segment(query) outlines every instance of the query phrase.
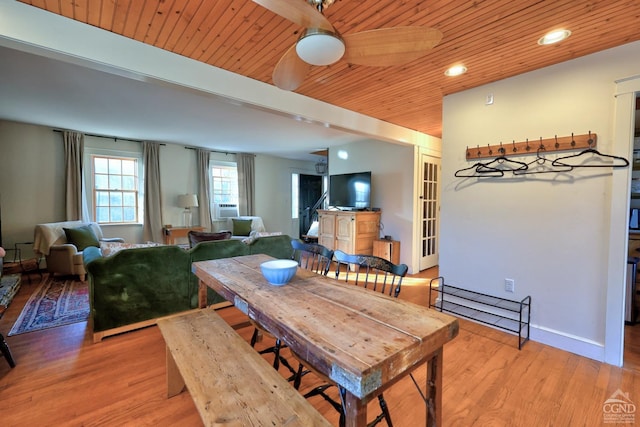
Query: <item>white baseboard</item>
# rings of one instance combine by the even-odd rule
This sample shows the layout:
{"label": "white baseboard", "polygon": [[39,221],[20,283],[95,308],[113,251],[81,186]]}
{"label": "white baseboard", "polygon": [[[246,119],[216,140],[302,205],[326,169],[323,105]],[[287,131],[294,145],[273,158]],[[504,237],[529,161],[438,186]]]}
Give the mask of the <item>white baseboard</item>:
{"label": "white baseboard", "polygon": [[530,338],[531,340],[582,356],[602,362],[604,362],[604,344],[548,328],[536,325],[530,325]]}

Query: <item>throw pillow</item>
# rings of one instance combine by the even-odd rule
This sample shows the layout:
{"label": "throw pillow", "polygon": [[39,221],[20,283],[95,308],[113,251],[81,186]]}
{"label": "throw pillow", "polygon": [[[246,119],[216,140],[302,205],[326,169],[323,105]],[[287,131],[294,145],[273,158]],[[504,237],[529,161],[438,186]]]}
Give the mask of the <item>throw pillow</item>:
{"label": "throw pillow", "polygon": [[190,247],[194,247],[197,243],[205,241],[226,240],[231,238],[232,234],[230,231],[226,231],[211,233],[207,232],[189,231],[188,235]]}
{"label": "throw pillow", "polygon": [[251,231],[252,219],[236,219],[232,219],[233,225],[233,236],[249,236]]}
{"label": "throw pillow", "polygon": [[78,251],[83,251],[86,247],[91,246],[100,247],[100,243],[96,235],[92,229],[89,225],[79,227],[75,228],[63,228],[66,236],[67,242],[72,244],[76,247]]}

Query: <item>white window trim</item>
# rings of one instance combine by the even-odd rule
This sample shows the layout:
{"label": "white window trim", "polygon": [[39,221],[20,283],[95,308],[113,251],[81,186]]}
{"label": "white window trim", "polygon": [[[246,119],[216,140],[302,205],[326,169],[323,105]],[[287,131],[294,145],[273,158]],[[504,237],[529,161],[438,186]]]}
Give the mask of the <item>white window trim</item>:
{"label": "white window trim", "polygon": [[93,165],[92,160],[94,156],[116,157],[136,159],[138,166],[138,216],[137,221],[133,222],[113,223],[105,223],[100,225],[103,226],[142,225],[144,216],[144,166],[142,153],[133,151],[98,148],[85,148],[84,161],[84,177],[85,185],[83,190],[86,201],[86,205],[83,209],[87,210],[84,216],[92,221],[96,221],[95,214],[95,202],[93,196],[94,192]]}

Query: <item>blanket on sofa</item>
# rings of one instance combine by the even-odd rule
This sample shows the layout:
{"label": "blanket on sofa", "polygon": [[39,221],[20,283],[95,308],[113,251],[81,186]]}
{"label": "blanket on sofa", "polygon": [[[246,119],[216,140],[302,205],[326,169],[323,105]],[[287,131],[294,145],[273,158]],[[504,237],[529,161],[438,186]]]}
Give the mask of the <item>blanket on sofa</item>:
{"label": "blanket on sofa", "polygon": [[70,221],[36,225],[34,233],[34,244],[33,248],[35,252],[44,255],[49,255],[49,250],[52,245],[62,242],[66,242],[65,234],[63,228],[76,228],[84,224],[84,222],[77,220],[79,221]]}

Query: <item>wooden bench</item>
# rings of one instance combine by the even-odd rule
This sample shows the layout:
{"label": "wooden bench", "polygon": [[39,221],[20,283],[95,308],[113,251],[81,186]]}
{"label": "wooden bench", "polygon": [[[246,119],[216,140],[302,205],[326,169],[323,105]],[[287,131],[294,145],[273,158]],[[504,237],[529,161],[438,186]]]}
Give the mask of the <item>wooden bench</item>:
{"label": "wooden bench", "polygon": [[208,308],[185,314],[159,319],[157,323],[165,340],[167,367],[167,392],[169,398],[182,392],[186,385],[197,408],[205,426],[330,426],[327,420],[262,357],[213,310]]}

